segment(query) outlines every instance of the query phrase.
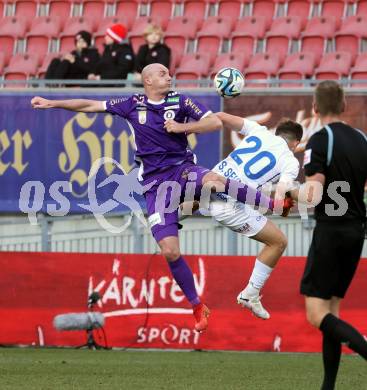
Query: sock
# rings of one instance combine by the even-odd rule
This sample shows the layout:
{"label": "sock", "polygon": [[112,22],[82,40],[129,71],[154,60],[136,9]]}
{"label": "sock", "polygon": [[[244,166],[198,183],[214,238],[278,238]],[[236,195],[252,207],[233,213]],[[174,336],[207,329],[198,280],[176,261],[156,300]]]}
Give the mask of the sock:
{"label": "sock", "polygon": [[231,179],[227,179],[225,187],[224,193],[236,199],[240,202],[254,206],[257,206],[272,210],[274,209],[274,200],[261,192],[252,187]]}
{"label": "sock", "polygon": [[323,351],[322,349],[323,356],[324,374],[324,378],[321,390],[334,390],[337,375],[340,361],[341,353],[341,343],[335,340],[327,334],[323,334]]}
{"label": "sock", "polygon": [[273,269],[259,260],[257,258],[249,281],[249,285],[251,284],[253,287],[259,290],[263,287],[266,281],[269,277]]}
{"label": "sock", "polygon": [[171,272],[175,280],[180,287],[186,297],[193,306],[194,306],[200,303],[200,299],[197,294],[195,286],[194,281],[193,275],[191,270],[182,256],[181,255],[178,259],[172,262],[168,262]]}
{"label": "sock", "polygon": [[347,323],[339,319],[330,313],[323,318],[323,319],[320,325],[320,329],[325,335],[329,335],[331,337],[336,341],[342,343],[346,343],[349,348],[356,352],[360,355],[367,360],[367,342],[361,334],[357,330]]}

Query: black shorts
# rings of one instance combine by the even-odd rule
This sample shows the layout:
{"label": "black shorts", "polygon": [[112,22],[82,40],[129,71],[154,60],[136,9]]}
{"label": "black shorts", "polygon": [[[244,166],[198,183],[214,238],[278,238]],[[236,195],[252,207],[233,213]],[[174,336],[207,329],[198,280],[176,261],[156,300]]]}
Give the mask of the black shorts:
{"label": "black shorts", "polygon": [[358,265],[362,250],[364,241],[364,225],[362,222],[349,221],[341,223],[339,222],[334,223],[322,222],[317,222],[314,232],[303,276],[301,282],[301,294],[311,297],[316,297],[329,300],[332,296],[343,298],[352,280]]}

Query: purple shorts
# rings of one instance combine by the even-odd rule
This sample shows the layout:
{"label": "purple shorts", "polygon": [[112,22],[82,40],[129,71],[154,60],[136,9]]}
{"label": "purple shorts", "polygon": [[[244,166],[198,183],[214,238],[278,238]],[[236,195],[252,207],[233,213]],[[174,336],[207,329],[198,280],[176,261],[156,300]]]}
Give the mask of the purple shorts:
{"label": "purple shorts", "polygon": [[162,172],[160,172],[150,179],[143,182],[145,186],[149,183],[154,183],[152,187],[144,193],[147,208],[149,224],[153,235],[157,242],[168,236],[178,236],[178,210],[180,203],[184,201],[186,186],[188,182],[192,183],[190,187],[195,185],[195,195],[200,194],[202,186],[202,180],[205,174],[210,171],[206,168],[196,165],[192,162],[185,162],[180,165],[170,167]]}

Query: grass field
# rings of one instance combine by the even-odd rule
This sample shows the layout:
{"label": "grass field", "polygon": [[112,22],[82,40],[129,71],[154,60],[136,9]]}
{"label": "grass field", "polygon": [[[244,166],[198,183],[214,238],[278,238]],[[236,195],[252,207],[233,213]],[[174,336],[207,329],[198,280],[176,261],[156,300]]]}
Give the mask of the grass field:
{"label": "grass field", "polygon": [[[0,389],[49,390],[87,389],[152,390],[158,389],[183,390],[191,389],[200,390],[212,389],[228,390],[232,389],[267,390],[316,390],[320,389],[321,373],[321,356],[317,354],[242,353],[228,352],[172,352],[150,351],[96,351],[64,349],[9,349],[1,348],[0,353]],[[367,371],[366,362],[356,356],[343,356],[338,381],[337,390],[367,390]]]}

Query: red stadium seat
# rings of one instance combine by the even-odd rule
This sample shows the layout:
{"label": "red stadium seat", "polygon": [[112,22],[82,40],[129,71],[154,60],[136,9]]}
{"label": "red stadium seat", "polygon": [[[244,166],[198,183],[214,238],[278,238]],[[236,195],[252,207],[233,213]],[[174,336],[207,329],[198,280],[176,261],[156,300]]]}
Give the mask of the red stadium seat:
{"label": "red stadium seat", "polygon": [[335,43],[336,51],[349,51],[355,57],[360,50],[360,45],[361,39],[367,37],[367,14],[366,17],[358,16],[353,16],[348,18],[344,20],[342,25],[339,31],[335,35]]}
{"label": "red stadium seat", "polygon": [[231,35],[231,50],[233,53],[242,52],[246,53],[246,55],[251,56],[256,48],[255,46],[258,39],[264,38],[267,27],[267,22],[265,18],[261,17],[247,17],[237,21],[235,28]]}
{"label": "red stadium seat", "polygon": [[[367,80],[367,53],[361,53],[357,58],[354,66],[351,70],[350,74],[351,76],[351,80]],[[367,83],[352,83],[351,86],[354,87],[362,87],[366,88],[367,87]]]}
{"label": "red stadium seat", "polygon": [[[278,73],[278,78],[281,80],[295,80],[309,78],[313,75],[313,73],[315,66],[315,56],[311,53],[294,53],[286,58],[285,62],[283,66]],[[281,86],[284,87],[298,87],[302,86],[302,83],[282,83]]]}
{"label": "red stadium seat", "polygon": [[337,22],[341,20],[344,16],[346,11],[346,1],[342,0],[322,0],[321,3],[321,16],[332,17],[334,17]]}
{"label": "red stadium seat", "polygon": [[0,53],[0,75],[4,74],[3,73],[3,72],[5,65],[5,53],[1,52]]}
{"label": "red stadium seat", "polygon": [[15,49],[15,43],[18,38],[23,38],[25,35],[29,27],[29,21],[20,17],[14,17],[5,17],[0,20],[0,47],[5,56],[5,64],[7,64]]}
{"label": "red stadium seat", "polygon": [[296,16],[301,17],[301,16],[305,19],[307,19],[311,14],[311,10],[312,4],[310,0],[288,0],[287,5],[287,16]]}
{"label": "red stadium seat", "polygon": [[61,23],[59,18],[55,17],[38,17],[33,20],[29,33],[27,35],[27,44],[26,48],[28,53],[37,53],[42,57],[49,49],[49,38],[58,38],[61,30]]}
{"label": "red stadium seat", "polygon": [[60,57],[60,53],[47,53],[42,59],[42,65],[38,68],[37,72],[37,76],[40,78],[44,78],[45,75],[48,67],[53,59],[56,58]]}
{"label": "red stadium seat", "polygon": [[[34,55],[27,54],[18,54],[12,57],[7,68],[4,73],[5,80],[25,80],[31,77],[35,77],[37,72],[38,62],[38,55],[32,54]],[[13,86],[20,87],[24,87],[24,84],[18,85],[13,85]]]}
{"label": "red stadium seat", "polygon": [[[210,56],[206,53],[195,53],[191,54],[187,54],[182,58],[180,66],[176,71],[176,79],[181,80],[193,80],[208,76],[210,63]],[[197,84],[185,84],[184,87],[190,87],[197,86]]]}
{"label": "red stadium seat", "polygon": [[101,52],[103,51],[104,37],[105,37],[107,28],[115,24],[122,24],[126,26],[128,28],[127,22],[128,23],[127,19],[123,19],[122,17],[112,16],[105,18],[101,19],[96,32],[94,35],[94,46]]}
{"label": "red stadium seat", "polygon": [[357,8],[357,10],[356,14],[362,16],[366,16],[367,14],[367,0],[359,0],[358,3]]}
{"label": "red stadium seat", "polygon": [[278,53],[282,62],[289,51],[292,39],[298,39],[302,28],[301,19],[297,17],[285,17],[283,18],[278,18],[273,21],[270,31],[266,35],[266,52],[271,53]]}
{"label": "red stadium seat", "polygon": [[219,0],[218,3],[218,16],[226,17],[230,18],[233,22],[240,18],[242,14],[243,2],[242,0]]}
{"label": "red stadium seat", "polygon": [[210,17],[204,21],[202,28],[197,35],[198,42],[197,47],[197,52],[208,52],[211,56],[211,61],[214,62],[215,57],[218,53],[223,39],[229,39],[231,31],[233,27],[233,22],[230,18],[218,17]]}
{"label": "red stadium seat", "polygon": [[106,0],[85,0],[81,1],[83,5],[83,10],[82,15],[85,17],[90,18],[94,18],[98,20],[104,17],[105,13]]}
{"label": "red stadium seat", "polygon": [[273,18],[275,14],[275,2],[271,0],[257,0],[253,2],[253,7],[252,16],[259,16],[264,17],[267,21],[267,23],[268,27],[269,27]]}
{"label": "red stadium seat", "polygon": [[[245,76],[246,80],[250,80],[267,79],[270,77],[275,77],[279,69],[280,65],[280,59],[277,54],[259,53],[251,58],[249,65],[245,71]],[[263,83],[255,84],[250,83],[249,86],[252,87],[263,87],[267,85]]]}
{"label": "red stadium seat", "polygon": [[82,17],[72,17],[67,20],[63,31],[60,37],[60,52],[67,52],[73,50],[75,47],[75,37],[78,32],[82,30],[87,31],[91,33],[95,30],[97,21],[93,21],[93,19],[86,18]]}
{"label": "red stadium seat", "polygon": [[0,2],[0,17],[4,16],[4,5],[6,5],[2,2]]}
{"label": "red stadium seat", "polygon": [[211,72],[211,77],[213,78],[217,72],[221,69],[225,67],[233,67],[241,71],[242,72],[247,64],[248,64],[250,57],[249,57],[244,53],[232,54],[234,53],[225,53],[220,55],[216,58],[216,59]]}
{"label": "red stadium seat", "polygon": [[177,64],[186,50],[187,39],[194,40],[198,29],[198,22],[194,19],[190,19],[186,17],[178,17],[170,20],[168,24],[164,39],[166,44],[171,48],[171,51],[175,53]]}
{"label": "red stadium seat", "polygon": [[184,11],[183,16],[185,16],[189,18],[196,19],[199,23],[199,27],[201,27],[201,22],[205,19],[207,12],[207,1],[205,0],[183,0],[184,6]]}
{"label": "red stadium seat", "polygon": [[49,16],[54,17],[59,17],[63,26],[67,20],[71,15],[72,9],[72,2],[68,0],[50,0],[49,7]]}
{"label": "red stadium seat", "polygon": [[137,18],[138,16],[138,7],[139,5],[138,1],[130,0],[123,0],[121,1],[117,1],[116,4],[116,16],[128,20],[128,27],[131,27]]}
{"label": "red stadium seat", "polygon": [[301,43],[301,52],[311,52],[315,54],[317,64],[319,60],[324,52],[326,47],[327,40],[333,38],[336,27],[336,23],[334,18],[320,17],[322,18],[314,18],[309,20],[307,24],[306,28],[302,34]]}
{"label": "red stadium seat", "polygon": [[170,0],[150,0],[150,15],[148,16],[155,18],[159,18],[162,20],[164,20],[166,25],[167,25],[169,19],[172,17],[173,13],[173,2]]}
{"label": "red stadium seat", "polygon": [[136,53],[141,45],[145,43],[145,39],[144,38],[143,33],[146,27],[150,24],[156,24],[161,26],[164,28],[166,26],[162,26],[162,23],[161,18],[141,17],[135,21],[129,34],[129,39],[133,48],[134,52]]}
{"label": "red stadium seat", "polygon": [[349,72],[352,62],[352,55],[347,52],[336,52],[334,53],[329,53],[325,54],[320,63],[319,67],[315,71],[315,75],[317,79],[338,79],[343,76],[348,76]]}
{"label": "red stadium seat", "polygon": [[17,0],[15,4],[15,16],[18,16],[30,19],[31,20],[32,18],[36,17],[37,13],[37,1],[35,0]]}

